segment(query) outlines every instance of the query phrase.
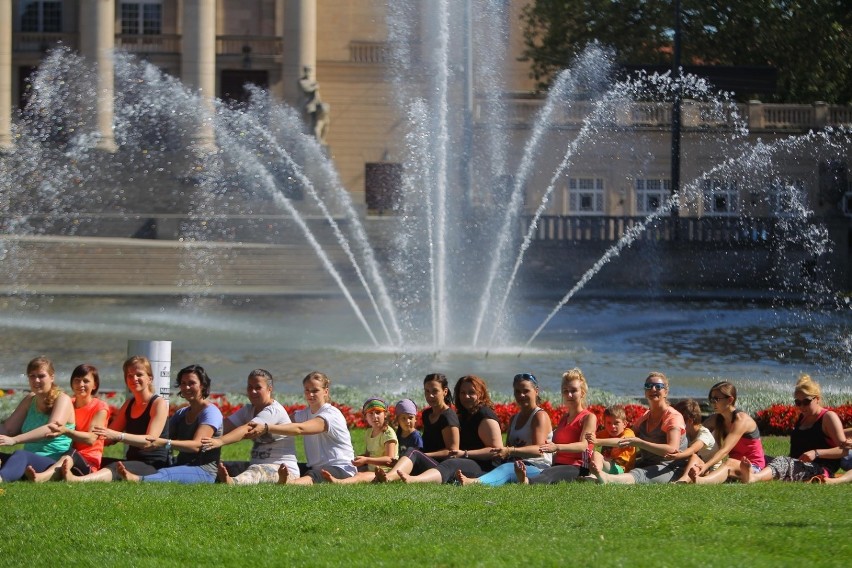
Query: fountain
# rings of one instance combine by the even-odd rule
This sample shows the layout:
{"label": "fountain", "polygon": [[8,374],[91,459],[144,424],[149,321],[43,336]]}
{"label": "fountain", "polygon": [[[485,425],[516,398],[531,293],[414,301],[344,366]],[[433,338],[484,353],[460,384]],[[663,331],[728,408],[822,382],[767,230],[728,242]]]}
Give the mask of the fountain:
{"label": "fountain", "polygon": [[[701,200],[704,178],[726,179],[749,191],[753,202],[778,198],[756,181],[774,178],[786,160],[849,155],[850,132],[838,129],[764,143],[750,141],[736,105],[697,77],[637,76],[615,82],[610,54],[594,45],[557,78],[520,149],[512,138],[509,106],[502,94],[500,66],[505,54],[499,33],[476,33],[496,29],[503,14],[488,2],[470,18],[471,36],[456,28],[467,21],[458,4],[440,0],[424,22],[426,46],[413,41],[410,8],[394,1],[389,11],[397,102],[408,121],[401,200],[378,241],[349,197],[323,147],[304,131],[299,114],[255,89],[247,106],[205,105],[176,80],[126,55],[116,54],[115,154],[100,153],[91,134],[93,86],[88,63],[66,50],[57,50],[44,62],[35,81],[31,103],[15,125],[16,153],[0,158],[0,194],[8,235],[81,235],[80,210],[98,214],[100,231],[109,231],[105,218],[128,223],[139,213],[186,212],[177,236],[188,244],[175,279],[178,299],[10,295],[0,313],[0,327],[7,339],[0,365],[0,386],[20,385],[23,359],[45,352],[67,366],[88,359],[111,371],[114,386],[126,339],[146,336],[174,340],[173,365],[201,361],[226,390],[239,390],[249,368],[267,366],[295,391],[302,375],[315,367],[362,391],[417,393],[419,378],[430,369],[445,369],[449,375],[474,372],[496,381],[524,369],[546,376],[545,388],[555,389],[562,369],[579,364],[600,389],[618,394],[635,392],[635,378],[653,367],[670,372],[686,394],[703,395],[708,382],[722,377],[768,385],[816,368],[838,390],[852,387],[850,310],[820,278],[784,280],[784,247],[818,259],[830,241],[793,183],[781,188],[789,215],[782,218],[772,299],[761,303],[665,301],[650,294],[639,300],[573,300],[611,260],[629,253],[635,240],[668,216],[671,207]],[[633,132],[632,141],[618,140],[620,113],[636,100],[667,100],[675,88],[700,107],[705,121],[720,126],[706,132],[706,145],[725,155],[717,165],[691,181],[628,230],[575,281],[533,296],[524,292],[535,237],[559,183],[591,149],[641,157],[645,134]],[[246,239],[274,244],[300,242],[310,247],[340,294],[336,296],[285,298],[209,294],[204,285],[219,267],[208,249],[191,245],[213,241],[232,243]],[[13,275],[32,262],[15,239],[5,239],[2,268]],[[452,54],[463,52],[465,36],[480,66],[462,82]],[[215,133],[216,149],[205,148],[194,135],[203,124]],[[580,126],[573,135],[560,128],[566,117],[579,117]],[[789,292],[806,293],[805,303],[784,304]],[[475,130],[472,95],[479,95]],[[652,168],[640,160],[639,175]],[[237,230],[233,219],[248,219]]]}

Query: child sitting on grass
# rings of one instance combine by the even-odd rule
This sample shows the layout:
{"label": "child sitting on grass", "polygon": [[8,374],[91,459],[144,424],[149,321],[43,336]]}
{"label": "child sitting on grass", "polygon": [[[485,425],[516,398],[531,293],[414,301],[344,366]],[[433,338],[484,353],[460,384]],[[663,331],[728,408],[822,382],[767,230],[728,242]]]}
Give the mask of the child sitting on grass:
{"label": "child sitting on grass", "polygon": [[665,455],[667,459],[679,460],[689,458],[683,474],[675,483],[688,483],[693,482],[687,473],[695,466],[701,467],[705,461],[711,458],[714,454],[716,442],[712,432],[703,425],[700,405],[692,398],[675,403],[674,408],[682,414],[684,418],[689,446],[684,451]]}
{"label": "child sitting on grass", "polygon": [[627,427],[627,418],[624,406],[619,404],[608,407],[604,410],[603,425],[604,433],[595,437],[589,437],[589,442],[601,445],[601,454],[604,460],[603,465],[604,471],[615,474],[624,473],[631,470],[635,463],[637,447],[632,446],[620,447],[616,445],[609,445],[603,441],[616,444],[615,440],[627,437],[632,437],[636,436],[631,428]]}
{"label": "child sitting on grass", "polygon": [[399,444],[399,454],[404,455],[409,448],[423,451],[423,440],[421,434],[416,428],[417,405],[410,399],[402,399],[395,404],[395,416],[394,421],[396,425],[396,433]]}
{"label": "child sitting on grass", "polygon": [[846,441],[841,444],[841,448],[844,450],[844,454],[841,459],[840,468],[844,470],[844,474],[837,477],[824,477],[824,483],[835,484],[852,483],[852,436],[852,428],[848,428],[844,430],[844,434],[846,437]]}
{"label": "child sitting on grass", "polygon": [[362,415],[371,429],[366,438],[366,452],[362,455],[356,456],[352,463],[360,470],[352,477],[337,480],[330,472],[323,470],[322,475],[326,481],[334,483],[345,483],[343,484],[370,482],[374,479],[376,467],[390,468],[398,459],[398,441],[396,433],[389,423],[389,415],[386,402],[379,398],[369,398],[362,407]]}

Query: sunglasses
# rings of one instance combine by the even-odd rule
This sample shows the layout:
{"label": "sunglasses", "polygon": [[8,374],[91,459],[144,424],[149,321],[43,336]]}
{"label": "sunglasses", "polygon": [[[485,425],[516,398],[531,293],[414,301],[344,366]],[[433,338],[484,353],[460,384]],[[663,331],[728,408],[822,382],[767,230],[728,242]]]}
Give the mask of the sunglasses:
{"label": "sunglasses", "polygon": [[709,397],[709,401],[712,403],[714,403],[725,400],[730,397],[728,396],[724,396],[720,397]]}
{"label": "sunglasses", "polygon": [[807,406],[815,399],[813,398],[807,398],[805,399],[794,399],[794,404],[797,406]]}
{"label": "sunglasses", "polygon": [[666,389],[666,388],[665,384],[661,383],[645,383],[644,385],[644,389],[647,390],[651,390],[660,391]]}
{"label": "sunglasses", "polygon": [[534,385],[538,385],[538,382],[535,376],[529,373],[522,373],[514,376],[513,383],[516,383],[522,381],[531,381]]}

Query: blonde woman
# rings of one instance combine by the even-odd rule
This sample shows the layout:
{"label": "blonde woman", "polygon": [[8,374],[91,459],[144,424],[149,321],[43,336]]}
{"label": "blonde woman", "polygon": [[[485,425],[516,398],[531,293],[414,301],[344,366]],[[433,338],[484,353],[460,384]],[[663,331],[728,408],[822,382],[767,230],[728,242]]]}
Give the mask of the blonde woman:
{"label": "blonde woman", "polygon": [[24,397],[13,412],[11,416],[0,425],[0,446],[12,446],[24,443],[24,449],[2,457],[3,461],[0,471],[0,481],[16,481],[23,478],[28,467],[39,473],[47,469],[71,448],[72,439],[62,433],[63,430],[51,426],[61,426],[70,430],[75,427],[75,415],[71,398],[60,390],[55,383],[55,370],[51,361],[44,357],[38,357],[28,363],[26,371],[31,392]]}
{"label": "blonde woman", "polygon": [[600,483],[636,484],[641,483],[667,483],[680,477],[686,464],[685,460],[675,460],[667,458],[667,454],[673,454],[685,451],[687,446],[685,423],[683,416],[668,403],[669,382],[665,375],[659,372],[651,372],[644,382],[644,392],[650,408],[632,427],[637,435],[633,437],[597,440],[598,444],[605,446],[634,447],[640,451],[634,468],[630,472],[619,474],[611,474],[603,471],[603,458],[598,452],[594,454],[591,470]]}
{"label": "blonde woman", "polygon": [[740,466],[741,479],[745,482],[768,481],[774,479],[786,481],[801,481],[822,480],[833,475],[840,465],[846,439],[842,424],[837,414],[823,407],[820,385],[808,375],[802,375],[796,384],[794,390],[794,399],[799,415],[791,435],[789,456],[780,456],[775,458],[764,468],[757,472],[753,471],[751,462],[747,459],[743,459]]}
{"label": "blonde woman", "polygon": [[[150,474],[169,464],[168,453],[165,448],[150,448],[148,438],[167,437],[168,433],[167,424],[169,405],[167,400],[154,393],[153,369],[150,362],[145,356],[134,356],[124,361],[123,368],[126,384],[131,394],[110,422],[109,427],[93,427],[92,432],[101,437],[109,444],[121,442],[128,446],[123,466],[128,470],[139,475]],[[99,471],[81,476],[74,473],[69,463],[63,463],[62,476],[69,482],[110,481],[122,479],[118,472],[119,459],[103,458]]]}
{"label": "blonde woman", "polygon": [[597,418],[587,407],[588,383],[580,368],[573,368],[562,375],[562,402],[567,411],[562,417],[553,432],[552,439],[538,447],[541,453],[553,454],[551,467],[545,469],[537,476],[531,479],[527,478],[526,468],[524,462],[516,462],[516,474],[519,483],[544,484],[551,484],[563,481],[573,481],[582,476],[588,474],[587,450],[589,445],[587,438],[597,430]]}

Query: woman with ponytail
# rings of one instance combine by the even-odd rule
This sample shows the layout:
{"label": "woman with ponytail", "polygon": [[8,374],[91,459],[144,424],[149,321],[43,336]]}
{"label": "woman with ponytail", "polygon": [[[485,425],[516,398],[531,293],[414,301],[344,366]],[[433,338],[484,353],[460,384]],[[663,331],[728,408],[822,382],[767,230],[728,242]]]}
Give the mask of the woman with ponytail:
{"label": "woman with ponytail", "polygon": [[821,481],[833,475],[839,467],[845,450],[846,438],[840,419],[836,413],[827,409],[822,406],[821,390],[819,384],[807,375],[802,375],[794,389],[794,401],[799,415],[791,435],[789,456],[780,456],[773,459],[767,466],[756,473],[752,471],[751,462],[743,458],[740,473],[744,482],[768,481],[774,479],[789,481]]}
{"label": "woman with ponytail", "polygon": [[[719,484],[731,479],[739,479],[741,462],[746,459],[756,473],[765,466],[765,458],[759,430],[754,419],[741,410],[736,409],[737,391],[735,385],[727,381],[721,381],[712,386],[709,392],[709,400],[716,412],[705,421],[705,425],[711,429],[716,440],[717,451],[702,464],[694,466],[688,471],[689,479],[698,484]],[[727,457],[726,461],[714,471],[712,467]]]}
{"label": "woman with ponytail", "polygon": [[0,482],[22,480],[29,465],[36,472],[42,472],[47,469],[71,448],[72,441],[70,437],[61,433],[63,429],[56,427],[61,426],[69,430],[73,429],[75,424],[75,415],[71,398],[59,389],[55,382],[55,370],[51,361],[43,356],[30,361],[27,366],[27,375],[31,392],[24,397],[10,417],[0,425],[0,446],[12,446],[23,443],[25,448],[2,458],[3,462],[0,468]]}

